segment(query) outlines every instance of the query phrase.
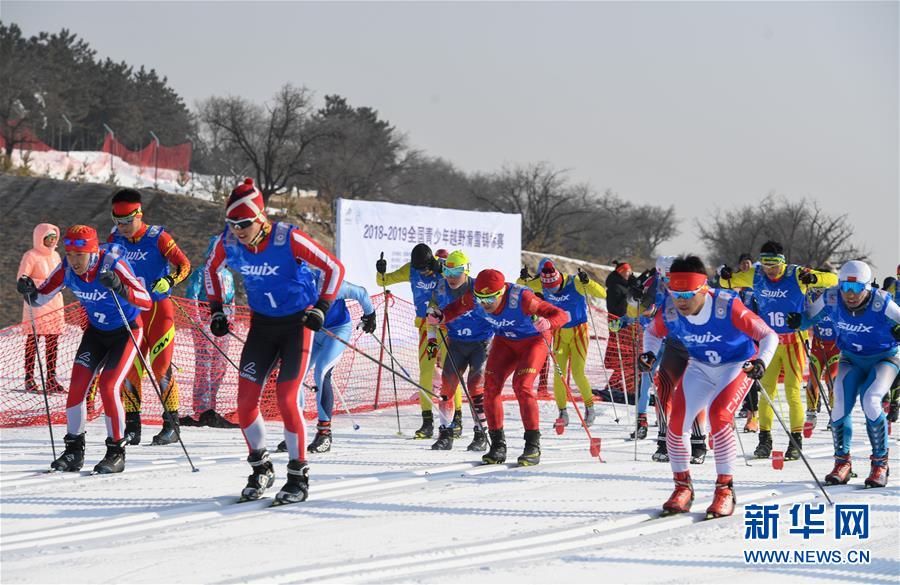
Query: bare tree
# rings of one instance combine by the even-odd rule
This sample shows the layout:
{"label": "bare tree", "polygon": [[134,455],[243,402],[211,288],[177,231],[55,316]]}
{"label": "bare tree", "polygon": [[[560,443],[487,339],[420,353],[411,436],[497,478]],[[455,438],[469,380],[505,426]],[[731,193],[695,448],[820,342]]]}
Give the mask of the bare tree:
{"label": "bare tree", "polygon": [[29,137],[28,128],[41,118],[43,107],[43,100],[39,68],[32,52],[28,51],[28,41],[23,37],[18,26],[14,24],[7,26],[0,24],[0,134],[5,144],[5,156],[11,156],[13,150],[26,143]]}

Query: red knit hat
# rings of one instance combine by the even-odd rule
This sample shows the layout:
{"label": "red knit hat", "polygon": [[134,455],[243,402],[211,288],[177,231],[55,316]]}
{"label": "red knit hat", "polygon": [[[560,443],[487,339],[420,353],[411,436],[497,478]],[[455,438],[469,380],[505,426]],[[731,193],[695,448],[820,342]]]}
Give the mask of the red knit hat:
{"label": "red knit hat", "polygon": [[265,216],[265,206],[262,194],[255,186],[252,178],[246,178],[244,182],[237,186],[232,192],[227,202],[226,211],[226,217],[233,219],[259,219],[264,222]]}
{"label": "red knit hat", "polygon": [[626,262],[622,262],[622,263],[617,264],[615,270],[620,273],[624,274],[626,272],[631,269],[631,268],[630,264]]}
{"label": "red knit hat", "polygon": [[490,295],[499,292],[504,288],[506,284],[504,275],[500,271],[493,269],[486,269],[479,272],[475,281],[475,285],[474,292],[479,295]]}
{"label": "red knit hat", "polygon": [[449,252],[445,249],[439,249],[435,252],[435,256],[440,259],[445,260],[449,257]]}
{"label": "red knit hat", "polygon": [[98,237],[95,229],[89,226],[79,224],[71,226],[66,232],[64,239],[65,252],[94,253],[98,252],[99,246]]}
{"label": "red knit hat", "polygon": [[547,261],[543,266],[540,277],[543,288],[554,289],[562,285],[562,276],[551,262]]}

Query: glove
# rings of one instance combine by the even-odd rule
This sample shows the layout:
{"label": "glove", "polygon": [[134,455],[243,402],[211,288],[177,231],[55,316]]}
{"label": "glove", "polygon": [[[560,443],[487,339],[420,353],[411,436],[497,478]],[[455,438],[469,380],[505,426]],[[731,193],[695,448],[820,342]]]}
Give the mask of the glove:
{"label": "glove", "polygon": [[443,320],[443,315],[439,308],[433,307],[428,307],[426,314],[426,324],[430,326],[437,326],[441,324]]}
{"label": "glove", "polygon": [[633,300],[640,301],[643,297],[644,292],[642,287],[638,285],[630,287],[629,292],[630,296]]}
{"label": "glove", "polygon": [[748,377],[754,380],[760,380],[765,373],[766,367],[763,361],[759,359],[754,359],[744,363],[743,370]]}
{"label": "glove", "polygon": [[538,332],[542,333],[550,330],[552,327],[551,323],[546,318],[540,317],[534,321],[534,326]]}
{"label": "glove", "polygon": [[432,360],[436,358],[439,351],[439,345],[436,338],[429,338],[426,347],[425,351],[428,359]]}
{"label": "glove", "polygon": [[654,353],[650,351],[643,353],[639,356],[638,361],[639,369],[642,371],[647,372],[651,370],[656,360],[656,357]]}
{"label": "glove", "polygon": [[609,331],[614,333],[619,331],[621,328],[621,321],[618,319],[613,319],[609,321],[608,327]]}
{"label": "glove", "polygon": [[330,307],[331,303],[327,300],[319,299],[316,303],[314,307],[306,310],[303,314],[302,318],[304,327],[316,332],[320,330],[324,324],[325,316]]}
{"label": "glove", "polygon": [[893,336],[895,340],[900,341],[900,324],[898,324],[893,327],[891,331]]}
{"label": "glove", "polygon": [[384,258],[384,254],[382,251],[380,258],[376,262],[376,269],[377,273],[384,275],[387,269],[387,262]]}
{"label": "glove", "polygon": [[358,328],[361,328],[363,332],[369,334],[373,333],[376,329],[376,315],[374,311],[372,313],[362,316]]}
{"label": "glove", "polygon": [[25,301],[29,304],[32,304],[37,297],[37,288],[33,280],[29,276],[25,275],[18,279],[16,284],[17,292],[23,296]]}
{"label": "glove", "polygon": [[114,290],[121,286],[121,280],[114,270],[107,270],[100,272],[98,278],[100,284],[109,289]]}
{"label": "glove", "polygon": [[800,328],[802,319],[802,315],[797,312],[788,312],[786,319],[786,323],[789,328],[795,330]]}
{"label": "glove", "polygon": [[590,279],[588,275],[583,269],[579,268],[577,275],[580,281],[583,285],[587,285],[589,283]]}
{"label": "glove", "polygon": [[527,267],[523,266],[521,270],[519,275],[520,279],[525,280],[529,280],[532,278],[531,277],[528,271]]}
{"label": "glove", "polygon": [[443,263],[439,260],[437,258],[433,258],[430,265],[430,270],[436,275],[442,274],[443,268]]}
{"label": "glove", "polygon": [[720,268],[719,273],[720,279],[725,280],[730,280],[733,276],[733,270],[728,265],[724,265]]}
{"label": "glove", "polygon": [[174,279],[170,275],[166,275],[154,281],[151,288],[152,292],[160,294],[164,294],[168,292],[174,285]]}
{"label": "glove", "polygon": [[804,268],[800,273],[799,278],[800,282],[807,285],[815,284],[818,280],[817,276],[808,268]]}
{"label": "glove", "polygon": [[229,332],[229,326],[227,318],[224,312],[219,311],[212,314],[210,325],[210,329],[213,335],[220,337],[227,335]]}

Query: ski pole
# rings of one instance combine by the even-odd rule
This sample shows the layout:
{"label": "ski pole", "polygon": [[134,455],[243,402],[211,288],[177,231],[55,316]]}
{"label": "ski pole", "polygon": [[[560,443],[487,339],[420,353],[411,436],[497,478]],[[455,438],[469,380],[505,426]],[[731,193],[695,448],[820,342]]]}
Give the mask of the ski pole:
{"label": "ski pole", "polygon": [[[475,410],[474,403],[468,391],[467,386],[462,374],[456,364],[451,351],[444,331],[439,326],[438,330],[447,352],[447,356],[453,368],[457,378],[465,394],[470,407],[470,410],[474,420],[480,432],[487,438],[487,433],[482,424]],[[489,447],[490,449],[492,447],[489,439],[487,439]]]}
{"label": "ski pole", "polygon": [[[819,401],[823,400],[830,419],[832,415],[832,409],[829,403],[829,396],[823,396],[824,393],[819,375],[812,366],[812,358],[811,351],[804,340],[803,345],[807,359],[810,365],[810,375],[815,378],[815,382],[819,393]],[[830,367],[826,360],[826,364],[819,364],[823,371],[824,370],[827,377],[830,381],[831,376]]]}
{"label": "ski pole", "polygon": [[[798,452],[801,458],[821,491],[825,497],[829,504],[833,506],[833,502],[822,484],[810,465],[805,455],[785,424],[783,418],[775,408],[773,403],[767,392],[764,391],[759,393],[764,396],[773,410],[773,412],[788,437],[791,444]],[[744,364],[745,369],[751,367],[749,362]]]}
{"label": "ski pole", "polygon": [[[391,332],[388,305],[390,292],[386,289],[386,284],[382,284],[384,309],[384,322],[385,330],[388,340],[388,345],[392,351],[392,338]],[[395,411],[398,429],[397,436],[403,436],[400,423],[399,404],[396,376],[392,369],[392,382],[395,401]],[[389,353],[391,360],[392,367],[395,361],[391,350]],[[380,260],[384,260],[384,252],[382,251],[380,255]],[[383,273],[381,278],[384,278]]]}
{"label": "ski pole", "polygon": [[744,448],[740,433],[738,433],[736,426],[733,419],[731,425],[741,450],[746,466],[752,466]]}
{"label": "ski pole", "polygon": [[420,391],[440,401],[446,401],[449,397],[440,396],[431,391],[426,389],[413,380],[408,374],[401,373],[381,362],[377,359],[369,355],[354,345],[344,340],[325,327],[321,331],[328,335],[367,359],[389,371],[415,387]]}
{"label": "ski pole", "polygon": [[47,390],[45,380],[43,366],[39,349],[39,341],[36,328],[36,324],[32,306],[27,300],[26,305],[28,308],[29,318],[35,343],[35,349],[36,359],[38,366],[47,418],[48,426],[51,442],[51,447],[54,461],[56,459],[55,444],[52,427],[52,423]]}
{"label": "ski pole", "polygon": [[[152,370],[150,368],[134,336],[119,300],[115,292],[110,291],[118,311],[119,315],[123,322],[124,326],[135,349],[143,368],[147,373],[149,379],[160,401],[164,414],[166,410],[165,402]],[[172,421],[176,436],[191,467],[193,472],[199,471],[194,465],[182,440],[180,433],[180,426],[175,419]]]}
{"label": "ski pole", "polygon": [[[619,372],[623,385],[623,401],[624,409],[626,414],[627,426],[631,424],[627,400],[627,381],[625,376],[624,365],[622,358],[621,349],[620,344],[621,346],[620,330],[615,331],[616,339],[616,349],[618,357]],[[621,329],[621,320],[619,320],[619,326]]]}
{"label": "ski pole", "polygon": [[603,375],[610,396],[610,400],[612,404],[614,413],[614,419],[617,424],[619,423],[619,418],[617,414],[616,405],[612,391],[612,389],[605,365],[604,356],[600,346],[599,337],[594,320],[593,312],[589,294],[586,287],[585,290],[585,300],[587,313],[589,315],[600,362],[600,369]]}
{"label": "ski pole", "polygon": [[556,359],[551,346],[545,337],[541,334],[541,338],[547,347],[550,356],[558,375],[562,381],[567,393],[568,398],[580,420],[582,426],[589,439],[589,449],[592,457],[597,457],[601,462],[605,462],[602,458],[600,453],[601,445],[601,441],[599,437],[593,437],[580,410],[574,400],[574,396],[568,383],[565,378],[557,360]]}
{"label": "ski pole", "polygon": [[[637,334],[637,322],[632,330],[633,367],[635,374],[635,387],[634,391],[635,411],[635,420],[634,461],[637,461],[638,442],[637,437],[639,425],[638,414],[638,406],[640,395],[641,382],[640,379],[640,372],[637,361],[638,357]],[[647,390],[649,393],[649,385]]]}
{"label": "ski pole", "polygon": [[[173,303],[185,316],[194,328],[201,333],[214,349],[234,367],[240,373],[240,367],[232,361],[225,351],[221,349],[205,331],[202,327],[175,299],[170,297]],[[241,338],[229,330],[228,333],[237,339],[243,344],[246,344]]]}
{"label": "ski pole", "polygon": [[332,383],[332,388],[337,394],[343,408],[347,414],[353,428],[355,432],[356,431],[360,430],[360,426],[356,423],[354,418],[344,399],[342,391],[338,388]]}

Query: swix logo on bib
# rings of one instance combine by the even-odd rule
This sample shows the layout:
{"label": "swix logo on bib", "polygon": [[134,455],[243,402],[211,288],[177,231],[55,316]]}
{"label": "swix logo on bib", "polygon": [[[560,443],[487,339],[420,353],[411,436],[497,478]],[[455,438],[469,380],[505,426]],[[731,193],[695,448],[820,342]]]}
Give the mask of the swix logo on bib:
{"label": "swix logo on bib", "polygon": [[113,242],[121,251],[121,255],[128,261],[137,277],[144,283],[153,301],[168,297],[171,293],[155,293],[151,290],[153,282],[169,273],[168,262],[159,250],[159,239],[164,231],[163,226],[150,226],[138,242],[132,242],[119,234],[117,229],[113,233]]}
{"label": "swix logo on bib", "polygon": [[534,326],[532,317],[524,313],[521,308],[521,297],[526,289],[519,285],[507,284],[507,290],[505,296],[506,301],[503,310],[498,314],[491,314],[479,307],[479,310],[494,329],[496,334],[513,339],[529,338],[540,334]]}
{"label": "swix logo on bib", "polygon": [[[64,283],[79,300],[84,309],[91,324],[95,328],[108,331],[121,328],[124,324],[117,308],[111,291],[99,283],[97,276],[100,272],[113,269],[117,262],[128,264],[127,261],[111,252],[113,245],[103,243],[100,247],[97,272],[91,282],[86,282],[72,271],[68,264],[67,258],[63,257],[63,266],[65,270]],[[132,321],[136,318],[140,311],[126,300],[116,295],[128,321]]]}
{"label": "swix logo on bib", "polygon": [[788,290],[768,290],[764,289],[758,293],[758,297],[773,299],[786,299],[788,294]]}
{"label": "swix logo on bib", "polygon": [[299,261],[295,258],[291,249],[289,236],[293,225],[277,221],[273,226],[267,246],[260,252],[254,253],[238,242],[230,230],[226,234],[223,241],[226,257],[226,264],[242,274],[250,308],[257,313],[275,317],[296,314],[316,302],[318,295],[314,275],[305,262]]}
{"label": "swix logo on bib", "polygon": [[587,321],[587,311],[584,297],[576,290],[576,278],[572,276],[566,276],[564,286],[556,293],[551,293],[544,288],[545,300],[569,313],[570,319],[562,328],[571,328],[579,325]]}
{"label": "swix logo on bib", "polygon": [[423,276],[410,265],[409,272],[410,282],[413,296],[413,300],[417,317],[422,318],[426,317],[427,308],[433,292],[439,281],[444,280],[441,276],[434,274],[427,276]]}
{"label": "swix logo on bib", "polygon": [[825,311],[834,323],[837,334],[837,346],[840,350],[863,356],[873,355],[889,351],[899,345],[891,333],[893,323],[885,315],[889,294],[882,290],[872,290],[864,312],[858,316],[851,315],[839,295],[837,287],[827,290],[825,294]]}
{"label": "swix logo on bib", "polygon": [[746,335],[738,330],[731,322],[732,306],[736,296],[732,292],[715,289],[714,294],[706,299],[707,303],[714,303],[707,323],[699,324],[692,323],[678,312],[671,297],[666,301],[663,317],[670,334],[682,342],[692,358],[711,365],[747,360],[756,353],[756,348],[752,340]]}
{"label": "swix logo on bib", "polygon": [[[474,308],[446,324],[450,338],[471,341],[484,341],[490,339],[493,335],[492,324],[488,322],[483,311]],[[439,308],[443,309],[455,299],[460,297],[474,285],[474,279],[467,276],[468,282],[457,289],[451,289],[448,282],[443,278],[436,287],[435,294]]]}
{"label": "swix logo on bib", "polygon": [[754,294],[758,307],[758,313],[775,332],[781,334],[794,332],[787,326],[786,319],[787,314],[791,312],[803,312],[806,298],[797,280],[797,275],[798,266],[788,264],[782,277],[777,281],[770,280],[764,273],[761,268],[757,268],[754,277],[753,286]]}

